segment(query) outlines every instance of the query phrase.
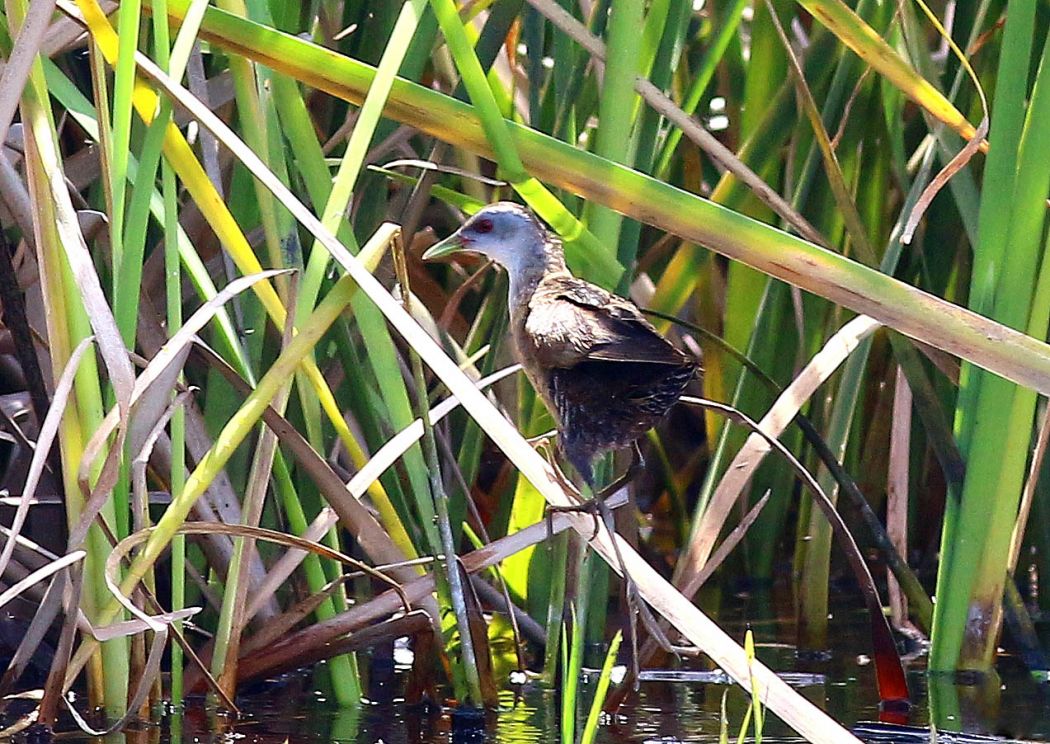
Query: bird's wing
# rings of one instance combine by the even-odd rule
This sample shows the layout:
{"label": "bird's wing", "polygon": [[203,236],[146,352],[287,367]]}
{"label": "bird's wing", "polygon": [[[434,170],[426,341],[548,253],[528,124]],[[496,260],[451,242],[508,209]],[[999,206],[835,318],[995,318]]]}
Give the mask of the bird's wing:
{"label": "bird's wing", "polygon": [[660,335],[633,304],[600,288],[570,276],[546,279],[538,288],[530,302],[526,329],[542,362],[553,367],[570,367],[585,360],[680,365],[690,362],[688,358]]}

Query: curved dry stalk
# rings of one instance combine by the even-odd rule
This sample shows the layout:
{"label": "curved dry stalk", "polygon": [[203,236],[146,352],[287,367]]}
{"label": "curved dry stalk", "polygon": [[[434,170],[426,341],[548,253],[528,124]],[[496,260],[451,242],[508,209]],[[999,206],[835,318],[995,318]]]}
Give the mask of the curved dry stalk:
{"label": "curved dry stalk", "polygon": [[[675,583],[681,587],[691,584],[709,557],[719,533],[733,505],[763,459],[772,449],[769,443],[757,434],[751,434],[729,466],[709,502],[694,531],[686,553],[680,558],[675,570]],[[865,338],[882,325],[868,316],[858,316],[841,328],[823,347],[784,391],[758,425],[764,433],[775,438],[779,436],[817,389]]]}
{"label": "curved dry stalk", "polygon": [[18,596],[29,587],[34,585],[63,569],[83,559],[86,555],[85,551],[77,550],[66,555],[33,572],[21,580],[17,582],[0,594],[0,608]]}
{"label": "curved dry stalk", "polygon": [[[150,648],[136,688],[130,699],[126,712],[118,719],[105,728],[95,730],[81,715],[67,695],[61,694],[61,698],[74,721],[81,730],[91,736],[104,736],[122,729],[137,716],[161,674],[161,664],[170,626],[175,622],[187,619],[199,612],[200,608],[188,608],[175,612],[151,616],[141,611],[131,601],[122,602],[136,619],[129,621],[122,621],[101,627],[94,626],[76,609],[77,624],[81,631],[89,633],[98,641],[103,642],[144,632],[148,630],[153,632]],[[114,585],[107,565],[105,580],[111,591]]]}
{"label": "curved dry stalk", "polygon": [[[868,611],[872,630],[880,698],[884,701],[907,700],[907,684],[889,625],[883,612],[883,605],[866,561],[835,505],[821,487],[817,480],[778,439],[766,433],[759,424],[742,412],[726,404],[684,395],[680,402],[718,412],[730,420],[749,429],[788,462],[793,471],[809,489],[817,505],[832,529],[832,533],[845,554],[863,595]],[[695,577],[678,585],[683,593],[690,598],[699,590],[699,581]],[[888,667],[883,661],[888,650],[891,661]]]}
{"label": "curved dry stalk", "polygon": [[94,341],[93,336],[82,340],[71,354],[55,388],[51,404],[41,426],[19,502],[0,557],[0,576],[5,572],[28,513],[30,505],[41,477],[68,401],[77,371],[84,356]]}
{"label": "curved dry stalk", "polygon": [[[951,159],[924,189],[907,220],[900,238],[902,244],[909,244],[919,223],[936,195],[958,171],[965,167],[984,143],[990,124],[989,107],[983,85],[966,56],[927,5],[920,0],[918,4],[951,50],[973,83],[982,108],[982,117],[975,131],[960,151],[954,155]],[[907,23],[901,27],[907,29]]]}
{"label": "curved dry stalk", "polygon": [[133,499],[132,503],[133,529],[140,530],[147,527],[146,521],[148,513],[147,470],[150,458],[157,441],[163,433],[168,423],[176,411],[180,409],[193,394],[195,387],[179,392],[153,426],[131,463],[131,475]]}
{"label": "curved dry stalk", "polygon": [[[128,399],[128,405],[134,408],[130,427],[132,439],[146,436],[155,421],[168,406],[167,395],[174,385],[189,350],[189,345],[199,331],[208,323],[223,304],[260,281],[275,276],[287,273],[287,270],[270,270],[233,280],[214,297],[199,308],[159,351],[133,383]],[[113,432],[119,430],[121,421],[128,421],[128,415],[115,405],[108,413],[85,447],[77,478],[85,493],[86,501],[78,523],[71,529],[68,543],[71,549],[80,545],[117,481],[122,447],[111,444],[100,474],[93,488],[89,487],[90,470]]]}
{"label": "curved dry stalk", "polygon": [[[390,587],[402,599],[402,609],[406,612],[411,611],[411,604],[399,583],[375,568],[320,543],[265,528],[246,525],[230,525],[219,523],[186,522],[175,531],[180,534],[220,534],[266,541],[309,552],[351,566]],[[106,561],[107,586],[116,599],[132,613],[139,612],[121,589],[115,579],[120,562],[134,547],[147,541],[156,528],[152,527],[132,534],[120,541],[113,549]]]}
{"label": "curved dry stalk", "polygon": [[[369,626],[398,611],[397,597],[390,590],[327,620],[316,623],[287,637],[250,657],[242,659],[239,666],[240,679],[249,679],[271,673],[294,659],[299,649],[328,644],[340,637]],[[559,534],[572,526],[566,513],[554,513],[549,522],[545,519],[460,557],[461,566],[469,574],[474,574],[494,565],[527,548],[541,543],[553,534]],[[431,573],[402,584],[402,589],[411,601],[417,602],[434,592],[434,579]],[[627,504],[626,493],[622,491],[605,502],[613,509]],[[585,518],[590,526],[590,518]]]}

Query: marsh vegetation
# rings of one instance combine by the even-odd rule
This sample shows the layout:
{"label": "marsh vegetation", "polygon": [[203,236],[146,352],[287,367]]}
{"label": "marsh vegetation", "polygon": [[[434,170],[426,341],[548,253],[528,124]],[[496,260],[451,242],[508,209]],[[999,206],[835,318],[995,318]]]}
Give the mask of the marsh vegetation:
{"label": "marsh vegetation", "polygon": [[[1050,12],[1039,0],[797,0],[350,0],[301,3],[227,0],[6,0],[0,20],[0,274],[4,507],[0,570],[13,652],[0,691],[36,690],[31,714],[8,708],[11,726],[50,726],[76,709],[95,727],[117,726],[198,694],[232,712],[249,684],[317,664],[310,685],[348,711],[359,706],[377,658],[405,638],[413,654],[404,697],[462,711],[503,705],[522,674],[558,691],[563,740],[608,721],[574,695],[589,643],[604,648],[622,628],[628,679],[609,688],[607,710],[633,694],[633,666],[675,666],[653,637],[694,647],[769,712],[810,741],[849,741],[850,734],[709,619],[723,591],[755,586],[787,597],[800,651],[826,650],[836,586],[868,613],[872,687],[887,705],[910,697],[898,647],[917,642],[932,679],[961,672],[992,681],[1006,645],[1035,673],[1050,670],[1039,635],[1050,556],[1044,464],[1050,388],[1050,262],[1045,262],[1050,184]],[[422,252],[487,203],[502,199],[524,203],[561,238],[573,274],[635,301],[659,332],[705,369],[682,403],[640,441],[645,467],[611,498],[616,523],[545,509],[574,499],[532,440],[555,424],[517,366],[508,336],[506,276],[478,262],[423,263]],[[966,704],[950,684],[931,694],[927,724],[958,728]],[[655,622],[634,624],[617,572],[627,569]],[[598,484],[614,482],[630,455],[605,457],[595,470]]]}

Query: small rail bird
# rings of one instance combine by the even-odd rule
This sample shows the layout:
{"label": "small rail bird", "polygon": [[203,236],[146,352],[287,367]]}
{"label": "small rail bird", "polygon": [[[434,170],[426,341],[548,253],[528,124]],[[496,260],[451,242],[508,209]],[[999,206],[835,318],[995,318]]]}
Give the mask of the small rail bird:
{"label": "small rail bird", "polygon": [[509,275],[510,327],[519,360],[529,380],[555,418],[559,449],[590,488],[594,488],[593,462],[600,454],[630,446],[665,416],[700,369],[698,364],[663,338],[633,303],[572,275],[565,265],[562,244],[528,209],[510,202],[499,202],[481,209],[449,237],[431,247],[422,257],[427,260],[462,251],[482,254],[503,267]]}

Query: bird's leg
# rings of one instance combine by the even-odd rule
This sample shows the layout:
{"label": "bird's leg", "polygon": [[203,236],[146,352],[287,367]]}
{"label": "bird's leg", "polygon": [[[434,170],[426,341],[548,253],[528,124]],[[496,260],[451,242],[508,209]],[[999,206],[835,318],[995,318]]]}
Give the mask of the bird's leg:
{"label": "bird's leg", "polygon": [[[552,457],[547,458],[562,485],[572,494],[580,498],[582,503],[577,505],[557,506],[548,506],[546,510],[549,516],[550,512],[584,512],[592,514],[595,520],[594,530],[589,540],[593,542],[600,530],[599,517],[603,517],[601,508],[598,504],[604,506],[604,502],[623,488],[634,479],[644,466],[645,460],[636,441],[632,446],[632,459],[626,471],[614,481],[599,492],[585,499],[584,494],[569,482],[567,477]],[[588,491],[592,484],[588,483]]]}
{"label": "bird's leg", "polygon": [[[638,655],[636,618],[640,618],[643,625],[656,642],[665,652],[676,655],[695,655],[699,649],[692,647],[675,646],[670,640],[641,596],[637,583],[633,580],[627,571],[616,540],[613,544],[623,577],[625,597],[630,621],[633,672],[635,681],[638,679]],[[633,479],[644,468],[645,462],[644,457],[636,441],[632,446],[632,460],[624,474],[599,494],[598,498],[602,503]],[[606,507],[605,511],[611,515],[611,511]],[[606,520],[607,527],[610,521]]]}
{"label": "bird's leg", "polygon": [[625,473],[608,486],[594,494],[586,472],[580,471],[587,483],[587,495],[591,497],[579,505],[563,506],[548,506],[547,510],[548,520],[552,512],[589,512],[594,518],[594,531],[588,541],[593,541],[597,536],[603,523],[609,533],[617,568],[623,579],[628,623],[628,631],[634,677],[636,680],[638,673],[638,635],[637,620],[640,615],[647,627],[657,624],[648,609],[641,600],[637,585],[629,573],[619,545],[613,514],[606,501],[610,497],[626,486],[637,474],[645,463],[636,442],[633,447],[632,461]]}
{"label": "bird's leg", "polygon": [[[639,595],[636,599],[638,603],[639,615],[644,626],[656,644],[666,653],[676,656],[697,656],[701,650],[695,646],[683,646],[672,643],[651,610],[647,606]],[[634,669],[635,676],[638,670]]]}
{"label": "bird's leg", "polygon": [[[594,516],[594,531],[588,541],[594,541],[604,523],[612,538],[611,542],[618,569],[623,579],[628,622],[628,630],[631,653],[633,679],[638,680],[638,633],[637,622],[640,617],[644,627],[663,650],[674,655],[695,653],[696,649],[673,645],[642,598],[637,585],[628,571],[617,540],[613,513],[605,501],[632,481],[644,466],[644,459],[639,448],[635,442],[632,460],[625,472],[607,487],[578,504],[562,506],[549,505],[545,511],[549,535],[553,534],[552,515],[557,512],[587,512]],[[590,483],[583,493],[572,485],[553,457],[551,452],[545,448],[545,452],[557,478],[570,494],[582,499],[591,492]]]}
{"label": "bird's leg", "polygon": [[[565,492],[578,499],[583,499],[582,495],[557,463],[553,449],[549,447],[550,440],[548,435],[543,435],[540,446],[538,448],[546,458],[556,479]],[[554,533],[553,526],[553,513],[558,512],[578,511],[578,506],[565,506],[561,507],[547,504],[543,515],[547,523],[547,536],[548,542]],[[594,534],[597,535],[597,526]]]}
{"label": "bird's leg", "polygon": [[595,497],[598,500],[605,501],[629,483],[644,469],[645,461],[637,442],[632,443],[632,459],[624,473],[609,485],[602,489]]}
{"label": "bird's leg", "polygon": [[620,549],[612,511],[604,501],[605,492],[588,503],[594,504],[596,509],[607,529],[621,576],[624,583],[625,600],[627,612],[629,641],[631,650],[632,676],[637,681],[639,672],[638,665],[638,640],[637,619],[643,610],[647,612],[638,592],[637,586],[628,570]]}

